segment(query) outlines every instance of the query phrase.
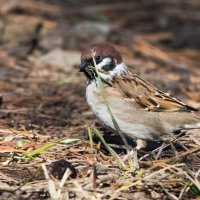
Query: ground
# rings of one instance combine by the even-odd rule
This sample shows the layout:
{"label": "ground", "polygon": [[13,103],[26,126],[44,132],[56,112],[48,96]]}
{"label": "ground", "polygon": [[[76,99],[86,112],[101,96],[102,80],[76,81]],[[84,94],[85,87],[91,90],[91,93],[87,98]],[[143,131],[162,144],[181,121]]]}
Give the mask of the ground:
{"label": "ground", "polygon": [[[121,166],[114,156],[110,154],[98,135],[100,130],[107,144],[122,158],[126,154],[126,150],[120,137],[105,130],[98,122],[86,103],[85,94],[86,79],[79,71],[80,55],[83,48],[91,42],[110,42],[123,54],[124,62],[137,73],[160,89],[170,93],[193,107],[200,108],[200,57],[199,25],[200,21],[200,2],[193,0],[188,2],[179,0],[166,2],[160,1],[119,1],[83,1],[43,1],[23,0],[17,1],[11,0],[9,1],[0,1],[0,90],[1,99],[0,116],[0,191],[1,199],[75,199],[194,199],[200,198],[200,130],[192,130],[185,132],[174,144],[177,152],[173,152],[171,147],[165,148],[158,159],[155,158],[162,142],[148,142],[148,147],[138,153],[139,161],[139,169],[126,162],[125,166]],[[89,138],[88,130],[91,130],[93,142]],[[130,147],[135,147],[134,141],[129,141]],[[78,139],[70,142],[69,139]],[[97,128],[97,132],[93,127]]]}

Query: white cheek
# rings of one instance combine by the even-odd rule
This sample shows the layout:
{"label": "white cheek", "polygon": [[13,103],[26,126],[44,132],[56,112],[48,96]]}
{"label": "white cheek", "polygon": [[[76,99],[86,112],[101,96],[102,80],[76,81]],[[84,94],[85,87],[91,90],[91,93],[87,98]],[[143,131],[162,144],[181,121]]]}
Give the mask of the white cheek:
{"label": "white cheek", "polygon": [[127,71],[128,67],[123,63],[117,65],[116,66],[113,70],[109,72],[112,77],[117,76],[115,75],[119,75]]}
{"label": "white cheek", "polygon": [[112,58],[104,58],[97,66],[97,67],[99,70],[104,66],[110,64],[112,60],[110,59]]}
{"label": "white cheek", "polygon": [[102,78],[106,80],[112,79],[111,78],[116,76],[122,74],[127,71],[128,67],[123,63],[116,65],[114,69],[111,70],[106,73],[102,73],[101,70],[103,66],[109,65],[112,61],[112,59],[107,57],[108,58],[104,58],[97,66],[98,70],[100,70],[99,73]]}

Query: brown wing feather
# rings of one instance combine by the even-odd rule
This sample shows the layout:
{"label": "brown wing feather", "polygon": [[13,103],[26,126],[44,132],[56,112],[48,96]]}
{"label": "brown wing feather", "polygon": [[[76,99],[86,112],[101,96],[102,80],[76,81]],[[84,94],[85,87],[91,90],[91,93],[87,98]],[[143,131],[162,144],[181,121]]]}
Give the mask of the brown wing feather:
{"label": "brown wing feather", "polygon": [[198,111],[197,109],[189,106],[175,98],[166,93],[163,92],[159,90],[150,84],[150,83],[146,82],[138,76],[130,71],[129,71],[124,75],[125,76],[115,77],[115,87],[119,88],[125,98],[124,99],[130,103],[134,104],[137,108],[155,112],[170,111],[170,112],[183,111]]}

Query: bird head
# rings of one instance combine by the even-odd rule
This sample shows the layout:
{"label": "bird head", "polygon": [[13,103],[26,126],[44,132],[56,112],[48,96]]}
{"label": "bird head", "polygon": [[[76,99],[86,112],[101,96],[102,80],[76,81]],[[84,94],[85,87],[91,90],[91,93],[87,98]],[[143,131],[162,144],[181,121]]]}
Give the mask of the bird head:
{"label": "bird head", "polygon": [[109,44],[103,43],[99,43],[95,44],[92,44],[87,47],[86,48],[82,53],[81,58],[80,71],[84,73],[89,81],[90,82],[96,80],[97,76],[97,73],[94,64],[93,57],[93,55],[95,60],[97,69],[102,80],[106,82],[110,81],[114,76],[118,75],[127,69],[126,65],[123,63],[122,58],[120,54],[114,47]]}

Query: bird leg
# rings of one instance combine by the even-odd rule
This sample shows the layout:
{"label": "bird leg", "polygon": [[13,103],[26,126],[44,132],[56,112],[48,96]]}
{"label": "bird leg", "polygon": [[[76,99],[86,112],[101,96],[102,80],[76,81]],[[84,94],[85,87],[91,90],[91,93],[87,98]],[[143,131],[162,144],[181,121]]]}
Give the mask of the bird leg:
{"label": "bird leg", "polygon": [[137,139],[136,142],[137,145],[136,145],[135,149],[139,150],[140,149],[145,148],[147,146],[147,142],[145,140],[141,139]]}

